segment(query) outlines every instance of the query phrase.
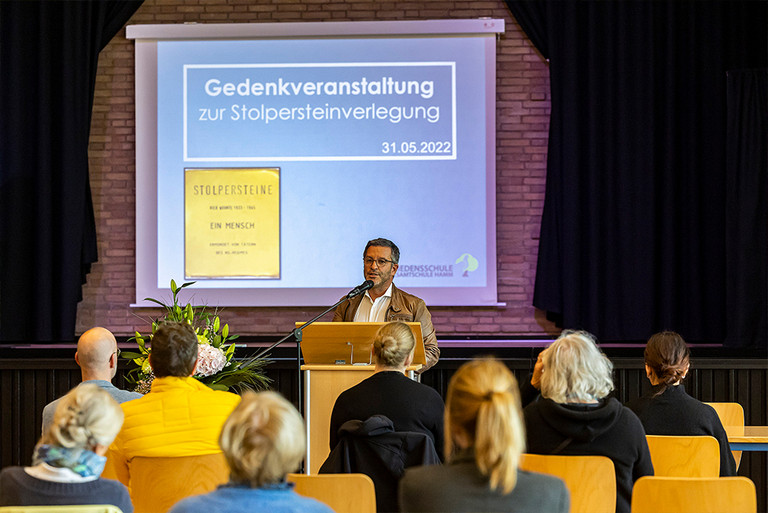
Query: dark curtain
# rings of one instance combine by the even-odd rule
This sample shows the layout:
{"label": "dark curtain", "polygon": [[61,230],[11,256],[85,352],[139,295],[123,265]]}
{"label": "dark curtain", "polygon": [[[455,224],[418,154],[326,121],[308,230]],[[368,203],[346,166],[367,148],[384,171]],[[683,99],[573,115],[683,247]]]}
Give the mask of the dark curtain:
{"label": "dark curtain", "polygon": [[85,278],[97,256],[95,225],[88,176],[88,147],[91,112],[99,52],[121,28],[140,5],[141,1],[69,1],[65,2],[1,1],[0,10],[0,341],[71,341],[74,336],[77,303],[80,299]]}
{"label": "dark curtain", "polygon": [[768,133],[768,69],[729,71],[727,75],[727,131],[726,241],[726,306],[728,325],[726,341],[728,345],[742,346],[752,341],[765,347],[768,330],[768,279],[767,275],[768,249]]}
{"label": "dark curtain", "polygon": [[[678,330],[688,341],[752,345],[765,344],[764,334],[738,330],[733,318],[747,304],[758,317],[743,320],[739,326],[757,328],[768,308],[764,294],[725,301],[732,272],[744,276],[748,269],[765,265],[765,255],[742,255],[751,265],[725,272],[732,263],[727,257],[726,190],[732,173],[753,173],[752,165],[733,170],[726,163],[726,70],[766,66],[768,3],[736,0],[718,1],[507,1],[513,14],[550,65],[551,111],[546,191],[533,303],[565,327],[590,330],[603,340],[641,341],[660,329]],[[754,218],[759,212],[737,205],[737,215]]]}

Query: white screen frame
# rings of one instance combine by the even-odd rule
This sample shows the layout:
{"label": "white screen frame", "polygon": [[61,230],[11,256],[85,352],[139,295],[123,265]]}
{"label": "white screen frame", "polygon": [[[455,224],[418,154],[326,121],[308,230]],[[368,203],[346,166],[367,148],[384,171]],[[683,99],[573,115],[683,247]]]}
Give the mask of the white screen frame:
{"label": "white screen frame", "polygon": [[[408,287],[408,291],[424,299],[431,306],[498,306],[504,304],[497,301],[496,247],[496,184],[495,180],[496,128],[495,104],[496,60],[496,36],[504,31],[504,19],[477,19],[473,20],[435,20],[413,21],[296,23],[232,24],[132,25],[127,27],[126,38],[135,40],[136,68],[136,301],[135,307],[153,306],[143,298],[168,296],[168,290],[157,286],[158,253],[157,240],[157,46],[158,40],[322,38],[369,37],[435,37],[460,36],[484,38],[486,65],[486,248],[488,261],[485,287]],[[197,290],[206,297],[206,303],[212,306],[245,306],[252,307],[275,306],[320,306],[330,304],[347,292],[349,288],[322,288],[228,289],[206,288]],[[468,302],[467,297],[477,298]]]}

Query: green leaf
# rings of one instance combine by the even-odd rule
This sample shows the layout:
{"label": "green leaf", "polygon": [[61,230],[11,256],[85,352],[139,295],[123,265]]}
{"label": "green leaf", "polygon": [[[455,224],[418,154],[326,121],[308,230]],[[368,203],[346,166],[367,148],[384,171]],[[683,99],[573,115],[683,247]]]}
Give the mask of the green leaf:
{"label": "green leaf", "polygon": [[180,289],[177,289],[176,283],[174,279],[171,279],[170,283],[170,287],[173,294],[175,295]]}
{"label": "green leaf", "polygon": [[165,304],[160,301],[153,298],[144,298],[145,301],[149,301],[159,305],[162,307],[167,309],[168,307],[169,306]]}
{"label": "green leaf", "polygon": [[132,360],[145,357],[145,355],[141,353],[132,352],[128,351],[122,351],[121,354],[121,358],[124,358],[128,360]]}
{"label": "green leaf", "polygon": [[220,320],[218,316],[217,315],[214,319],[213,324],[213,331],[216,333],[218,333],[220,328]]}
{"label": "green leaf", "polygon": [[222,336],[225,340],[228,337],[229,333],[229,328],[228,324],[225,324],[222,330]]}

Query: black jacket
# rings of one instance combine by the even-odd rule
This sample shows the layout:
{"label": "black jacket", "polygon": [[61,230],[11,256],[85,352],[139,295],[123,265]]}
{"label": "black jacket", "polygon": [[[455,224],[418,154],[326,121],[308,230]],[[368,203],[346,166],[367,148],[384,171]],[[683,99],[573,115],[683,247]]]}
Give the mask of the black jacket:
{"label": "black jacket", "polygon": [[320,468],[318,473],[363,473],[369,476],[375,484],[377,511],[382,512],[398,511],[397,491],[398,483],[406,468],[414,466],[439,464],[440,461],[431,438],[423,433],[407,432],[396,432],[391,420],[381,415],[375,415],[364,421],[352,420],[345,423],[339,430],[340,441]]}
{"label": "black jacket", "polygon": [[392,420],[396,431],[408,431],[424,433],[431,438],[438,453],[442,455],[444,439],[443,432],[444,405],[441,397],[435,389],[410,379],[400,372],[394,371],[385,371],[376,373],[340,394],[335,403],[331,415],[329,439],[331,451],[339,441],[338,430],[348,420],[364,420],[375,415],[383,415]]}
{"label": "black jacket", "polygon": [[614,463],[617,487],[617,499],[616,512],[630,512],[631,493],[634,482],[640,477],[653,474],[653,468],[643,427],[636,415],[613,398],[603,399],[598,405],[576,404],[561,404],[542,398],[524,408],[527,438],[527,452],[537,454],[551,454],[559,448],[558,455],[601,455],[609,457]]}
{"label": "black jacket", "polygon": [[625,404],[639,417],[648,435],[666,435],[683,436],[700,435],[711,436],[717,439],[720,449],[720,476],[736,476],[736,464],[729,446],[727,435],[715,410],[711,407],[695,399],[687,394],[683,385],[669,386],[661,395],[653,396],[661,387],[655,386],[649,393]]}

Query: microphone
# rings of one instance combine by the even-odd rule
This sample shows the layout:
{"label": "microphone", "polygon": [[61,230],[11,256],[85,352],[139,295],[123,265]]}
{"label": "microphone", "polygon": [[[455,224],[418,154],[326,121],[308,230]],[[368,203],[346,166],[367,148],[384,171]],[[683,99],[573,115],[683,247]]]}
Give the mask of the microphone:
{"label": "microphone", "polygon": [[347,294],[346,298],[349,299],[353,298],[363,293],[369,289],[373,287],[374,283],[372,280],[367,280],[353,289]]}

